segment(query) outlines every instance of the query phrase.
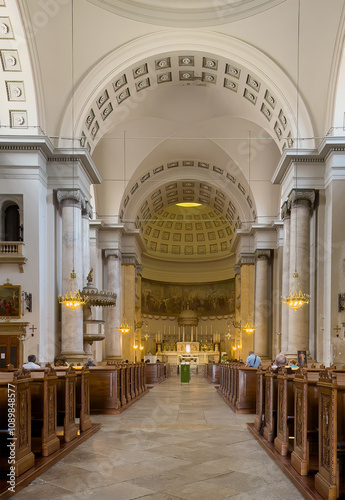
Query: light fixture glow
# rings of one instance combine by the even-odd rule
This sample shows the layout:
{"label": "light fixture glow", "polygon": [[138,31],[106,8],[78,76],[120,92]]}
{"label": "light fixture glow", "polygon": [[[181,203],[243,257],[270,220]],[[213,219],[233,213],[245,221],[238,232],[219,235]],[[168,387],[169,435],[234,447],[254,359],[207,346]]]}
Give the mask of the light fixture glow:
{"label": "light fixture glow", "polygon": [[130,328],[124,317],[123,316],[123,320],[121,324],[118,328],[118,332],[119,331],[124,334],[128,333],[130,330]]}
{"label": "light fixture glow", "polygon": [[310,295],[303,292],[299,288],[298,278],[299,276],[297,272],[294,272],[293,277],[293,283],[292,290],[291,288],[287,297],[282,296],[282,302],[287,305],[292,309],[296,311],[298,309],[302,306],[309,304],[310,299]]}
{"label": "light fixture glow", "polygon": [[[81,305],[85,305],[88,301],[87,297],[82,298],[78,289],[77,291],[76,276],[74,271],[71,272],[71,277],[69,289],[65,295],[58,297],[59,303],[64,305],[70,309],[75,310],[81,306]],[[72,292],[73,288],[75,290]]]}
{"label": "light fixture glow", "polygon": [[202,204],[201,203],[191,202],[180,202],[182,203],[177,203],[176,206],[187,208],[192,208],[202,206]]}

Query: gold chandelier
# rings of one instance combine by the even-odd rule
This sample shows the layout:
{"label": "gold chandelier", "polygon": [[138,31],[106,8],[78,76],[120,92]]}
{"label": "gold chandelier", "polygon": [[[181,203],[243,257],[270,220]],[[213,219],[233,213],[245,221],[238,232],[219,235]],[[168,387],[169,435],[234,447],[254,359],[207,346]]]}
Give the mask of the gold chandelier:
{"label": "gold chandelier", "polygon": [[[76,280],[76,275],[73,269],[71,273],[71,277],[69,289],[65,295],[58,297],[59,303],[64,305],[70,309],[75,310],[81,306],[86,304],[88,301],[88,297],[82,297],[77,287]],[[75,290],[72,292],[73,288]]]}
{"label": "gold chandelier", "polygon": [[299,276],[296,270],[293,275],[293,284],[292,289],[290,289],[288,297],[282,297],[283,304],[285,304],[295,311],[301,307],[301,306],[309,304],[310,299],[310,295],[303,292],[299,288],[299,284],[298,280]]}
{"label": "gold chandelier", "polygon": [[[304,305],[308,305],[310,300],[310,295],[302,291],[299,286],[299,276],[297,270],[298,266],[297,265],[298,250],[297,241],[297,232],[298,228],[297,217],[298,212],[296,206],[295,223],[295,270],[292,277],[293,279],[292,286],[287,297],[282,296],[282,302],[293,310],[295,311]],[[299,68],[300,48],[300,0],[298,0],[298,27],[297,31],[298,35],[297,46],[297,72],[296,95],[296,146],[297,156],[295,165],[296,185],[296,193],[297,191],[298,176],[297,171],[298,154],[299,144],[299,74],[300,66]]]}
{"label": "gold chandelier", "polygon": [[254,332],[256,328],[252,323],[252,322],[249,316],[247,323],[242,327],[242,329],[244,332],[249,334]]}
{"label": "gold chandelier", "polygon": [[125,321],[125,317],[123,317],[123,320],[121,324],[118,328],[118,332],[119,331],[124,334],[125,334],[129,333],[130,329],[130,328],[126,320]]}

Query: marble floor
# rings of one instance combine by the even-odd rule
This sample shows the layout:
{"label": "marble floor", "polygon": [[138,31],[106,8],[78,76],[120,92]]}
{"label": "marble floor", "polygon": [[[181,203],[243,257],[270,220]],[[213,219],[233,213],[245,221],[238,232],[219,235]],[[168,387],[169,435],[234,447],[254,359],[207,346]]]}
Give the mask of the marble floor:
{"label": "marble floor", "polygon": [[92,421],[102,423],[102,429],[30,484],[11,498],[18,500],[71,500],[77,499],[126,500],[140,498],[162,500],[218,500],[230,498],[238,500],[299,499],[304,498],[262,449],[246,428],[246,422],[253,422],[253,415],[235,415],[203,376],[192,376],[190,384],[181,385],[179,379],[175,376],[154,387],[141,399],[120,415],[94,415]]}

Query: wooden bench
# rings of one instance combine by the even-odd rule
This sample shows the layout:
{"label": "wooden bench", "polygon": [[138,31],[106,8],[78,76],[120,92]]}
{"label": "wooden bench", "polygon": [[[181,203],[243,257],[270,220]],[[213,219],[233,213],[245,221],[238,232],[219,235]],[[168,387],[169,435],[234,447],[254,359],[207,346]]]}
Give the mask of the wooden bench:
{"label": "wooden bench", "polygon": [[[34,466],[35,461],[35,457],[31,449],[31,384],[32,382],[29,371],[23,369],[13,372],[0,372],[0,456],[1,472],[6,474],[11,470],[10,467],[14,467],[15,476],[19,476]],[[9,444],[13,444],[13,449],[15,464],[9,464],[10,452]],[[13,414],[14,422],[9,421],[9,407],[14,410]],[[15,439],[11,443],[11,438]]]}
{"label": "wooden bench", "polygon": [[[291,463],[294,468],[300,475],[305,476],[312,470],[318,467],[318,389],[317,384],[319,377],[320,370],[301,367],[295,374],[294,385],[295,383],[294,410],[295,417],[294,430],[294,449],[291,455]],[[311,457],[315,457],[315,464]],[[311,469],[311,461],[314,463]]]}
{"label": "wooden bench", "polygon": [[287,455],[289,451],[289,440],[294,434],[293,430],[294,426],[294,382],[295,374],[291,373],[291,369],[284,367],[279,369],[277,377],[278,382],[277,389],[277,433],[274,442],[274,448],[283,456]]}
{"label": "wooden bench", "polygon": [[153,384],[162,382],[164,379],[164,364],[162,363],[145,363],[145,383],[148,384]]}
{"label": "wooden bench", "polygon": [[246,367],[243,365],[239,365],[237,368],[236,385],[236,393],[237,397],[235,403],[236,413],[240,413],[245,414],[255,413],[256,407],[256,376],[257,368],[251,367]]}
{"label": "wooden bench", "polygon": [[66,443],[71,441],[77,437],[79,430],[76,421],[76,373],[71,366],[63,371],[57,371],[58,380],[57,381],[57,425],[62,429],[62,433],[61,437]]}
{"label": "wooden bench", "polygon": [[31,426],[32,448],[35,453],[40,453],[44,456],[49,456],[60,448],[60,441],[57,435],[57,384],[58,378],[54,369],[50,367],[42,370],[30,370],[32,380],[31,387],[31,410],[32,422]]}
{"label": "wooden bench", "polygon": [[[92,422],[90,418],[90,372],[88,366],[75,366],[71,365],[71,369],[75,372],[76,376],[76,418],[79,419],[79,428],[82,433],[92,427]],[[68,367],[63,366],[59,366],[55,368],[57,375],[62,374],[67,372]]]}
{"label": "wooden bench", "polygon": [[90,409],[91,413],[107,413],[111,414],[115,413],[119,413],[120,407],[126,405],[127,401],[124,392],[124,385],[123,381],[125,373],[124,365],[108,365],[106,366],[93,366],[89,367],[89,379],[90,401]]}
{"label": "wooden bench", "polygon": [[263,435],[265,439],[269,442],[273,442],[276,436],[277,415],[277,388],[278,384],[277,375],[272,369],[272,367],[268,367],[265,374],[265,425],[263,431]]}
{"label": "wooden bench", "polygon": [[343,468],[343,456],[345,449],[345,370],[325,370],[320,372],[319,379],[317,385],[319,392],[319,471],[315,477],[315,488],[325,500],[334,500],[344,495],[344,472],[342,469],[342,482],[340,479],[339,468]]}
{"label": "wooden bench", "polygon": [[206,377],[209,382],[215,384],[219,384],[220,382],[220,364],[210,363],[209,362],[206,366]]}
{"label": "wooden bench", "polygon": [[254,421],[254,427],[259,434],[263,424],[263,419],[265,404],[265,374],[268,367],[258,366],[256,373],[256,413]]}

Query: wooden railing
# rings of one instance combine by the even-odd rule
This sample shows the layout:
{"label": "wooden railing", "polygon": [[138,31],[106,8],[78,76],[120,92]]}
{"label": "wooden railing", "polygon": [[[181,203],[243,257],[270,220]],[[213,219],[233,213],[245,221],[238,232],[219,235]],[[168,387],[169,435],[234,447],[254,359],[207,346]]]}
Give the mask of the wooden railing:
{"label": "wooden railing", "polygon": [[24,242],[18,242],[6,241],[4,242],[0,242],[0,263],[11,264],[18,264],[19,266],[20,272],[24,272],[22,265],[26,263],[27,259],[23,254],[23,248]]}

